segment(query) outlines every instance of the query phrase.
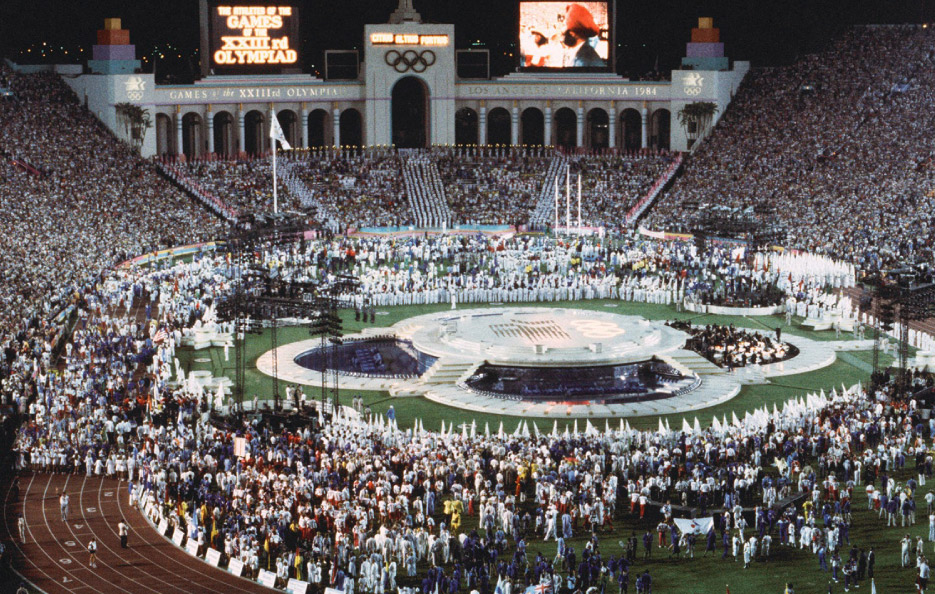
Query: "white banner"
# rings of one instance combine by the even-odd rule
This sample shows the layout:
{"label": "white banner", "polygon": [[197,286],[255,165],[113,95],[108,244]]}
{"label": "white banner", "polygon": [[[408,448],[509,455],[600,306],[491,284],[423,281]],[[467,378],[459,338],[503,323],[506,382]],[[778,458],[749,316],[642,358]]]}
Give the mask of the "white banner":
{"label": "white banner", "polygon": [[162,519],[159,523],[159,524],[157,529],[160,535],[165,536],[166,532],[168,528],[168,522],[166,519]]}
{"label": "white banner", "polygon": [[193,539],[189,539],[186,545],[186,550],[189,554],[193,556],[197,556],[199,545],[197,540]]}
{"label": "white banner", "polygon": [[307,594],[309,583],[304,581],[298,580],[294,578],[290,578],[287,584],[286,589],[287,592],[291,592],[293,594]]}
{"label": "white banner", "polygon": [[272,572],[268,571],[264,569],[260,569],[257,579],[257,582],[261,584],[270,588],[275,588],[276,574]]}
{"label": "white banner", "polygon": [[678,518],[673,520],[681,533],[692,533],[702,535],[706,535],[709,531],[713,529],[713,518],[707,517],[708,518],[685,519]]}
{"label": "white banner", "polygon": [[241,437],[234,437],[234,455],[238,457],[245,457],[246,443],[245,438]]}
{"label": "white banner", "polygon": [[205,560],[214,567],[218,567],[219,565],[221,554],[217,549],[209,548],[206,553]]}
{"label": "white banner", "polygon": [[229,563],[228,567],[228,571],[233,574],[240,577],[243,573],[244,564],[241,560],[236,558],[232,558]]}
{"label": "white banner", "polygon": [[173,543],[180,548],[184,539],[185,534],[181,529],[176,528],[173,534],[172,539]]}

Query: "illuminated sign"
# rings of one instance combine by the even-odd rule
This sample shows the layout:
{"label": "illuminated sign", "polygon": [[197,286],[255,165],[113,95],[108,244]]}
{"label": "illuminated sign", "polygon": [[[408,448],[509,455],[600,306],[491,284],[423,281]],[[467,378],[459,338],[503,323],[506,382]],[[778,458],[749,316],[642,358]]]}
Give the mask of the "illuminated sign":
{"label": "illuminated sign", "polygon": [[299,55],[293,44],[298,42],[298,17],[296,8],[292,6],[240,5],[219,5],[214,7],[212,34],[212,63],[219,67],[268,66],[287,66],[298,63]]}
{"label": "illuminated sign", "polygon": [[409,45],[439,47],[447,46],[449,43],[449,36],[445,34],[423,35],[410,33],[402,34],[396,34],[388,32],[379,32],[370,34],[370,40],[373,45]]}

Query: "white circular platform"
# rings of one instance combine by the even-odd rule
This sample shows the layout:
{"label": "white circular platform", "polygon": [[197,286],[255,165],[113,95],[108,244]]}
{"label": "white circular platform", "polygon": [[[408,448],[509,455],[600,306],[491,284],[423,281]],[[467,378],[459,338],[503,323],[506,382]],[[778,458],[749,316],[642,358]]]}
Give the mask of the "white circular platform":
{"label": "white circular platform", "polygon": [[417,351],[440,358],[482,360],[490,364],[532,366],[572,366],[622,364],[644,361],[681,349],[688,336],[683,332],[637,316],[627,316],[601,311],[535,307],[515,307],[506,309],[474,309],[434,313],[407,319],[395,325],[394,329],[407,335]]}
{"label": "white circular platform", "polygon": [[[730,372],[683,348],[687,335],[660,322],[602,311],[539,307],[513,307],[445,311],[408,318],[389,328],[367,328],[363,333],[346,337],[362,339],[392,336],[412,343],[415,350],[438,359],[418,378],[407,379],[340,374],[342,390],[385,391],[396,397],[423,397],[441,404],[484,413],[545,418],[589,418],[657,415],[695,411],[726,402],[737,395],[742,385],[767,383],[770,377],[810,372],[834,363],[837,349],[849,348],[851,341],[817,341],[795,336],[783,337],[801,350],[793,359],[771,365],[747,367]],[[669,364],[685,375],[700,378],[700,384],[692,390],[653,400],[614,403],[580,402],[539,402],[490,395],[470,389],[464,382],[483,364],[549,367],[574,367],[636,363],[655,357]],[[320,346],[319,338],[287,344],[278,348],[278,373],[281,381],[321,386],[322,373],[303,367],[294,361],[303,354]],[[257,369],[272,376],[272,351],[267,351],[257,359]]]}

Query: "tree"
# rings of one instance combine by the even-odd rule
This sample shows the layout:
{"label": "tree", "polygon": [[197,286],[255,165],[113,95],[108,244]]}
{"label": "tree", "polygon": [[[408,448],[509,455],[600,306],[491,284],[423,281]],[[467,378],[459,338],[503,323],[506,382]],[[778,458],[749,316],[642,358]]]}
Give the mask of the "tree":
{"label": "tree", "polygon": [[696,102],[685,105],[678,113],[679,121],[685,130],[688,141],[688,147],[691,148],[697,140],[705,136],[708,131],[715,116],[718,111],[718,106],[712,102]]}
{"label": "tree", "polygon": [[130,141],[132,146],[138,151],[140,150],[144,141],[146,132],[152,125],[152,121],[149,110],[145,109],[138,105],[127,102],[115,104],[118,120],[122,123],[125,131],[125,135]]}

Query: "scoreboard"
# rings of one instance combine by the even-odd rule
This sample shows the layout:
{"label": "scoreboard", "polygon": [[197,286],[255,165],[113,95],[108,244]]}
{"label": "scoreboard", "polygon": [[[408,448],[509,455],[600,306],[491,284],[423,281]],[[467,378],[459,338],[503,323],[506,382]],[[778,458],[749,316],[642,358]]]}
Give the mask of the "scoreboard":
{"label": "scoreboard", "polygon": [[274,5],[256,4],[250,5],[228,4],[218,4],[210,6],[210,67],[219,73],[240,74],[279,72],[286,68],[300,68],[300,25],[298,7],[293,5]]}

